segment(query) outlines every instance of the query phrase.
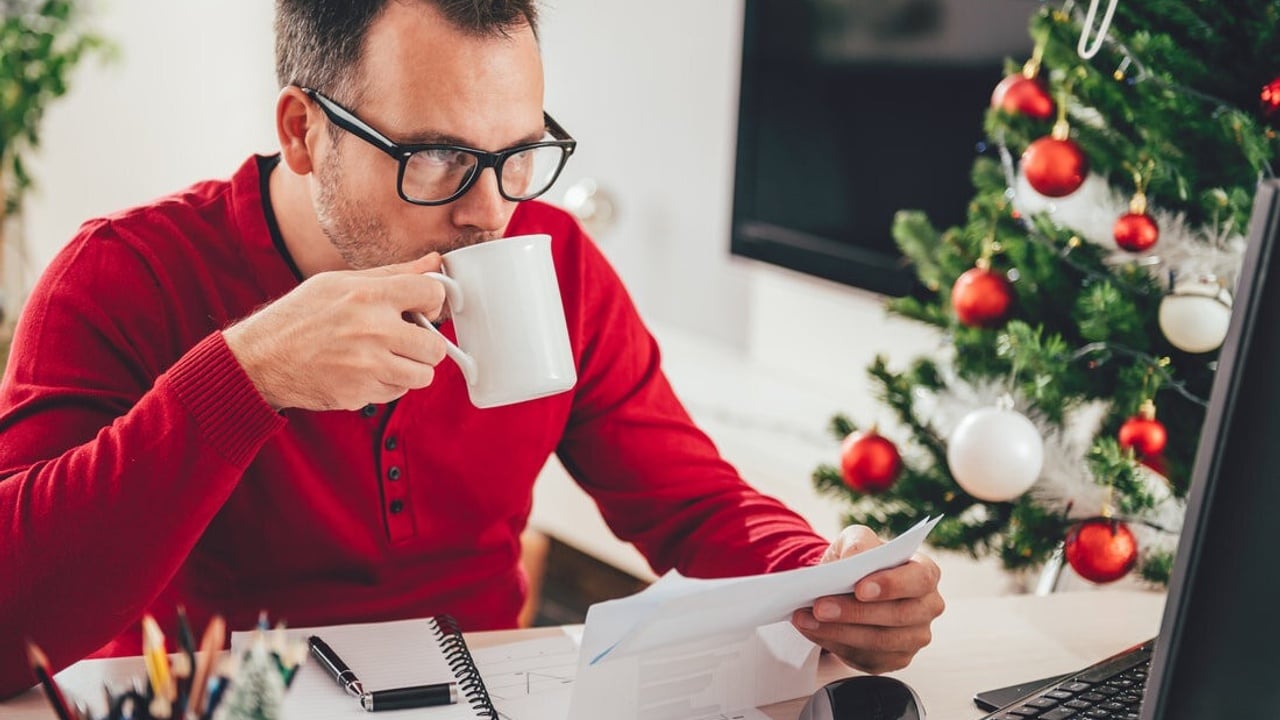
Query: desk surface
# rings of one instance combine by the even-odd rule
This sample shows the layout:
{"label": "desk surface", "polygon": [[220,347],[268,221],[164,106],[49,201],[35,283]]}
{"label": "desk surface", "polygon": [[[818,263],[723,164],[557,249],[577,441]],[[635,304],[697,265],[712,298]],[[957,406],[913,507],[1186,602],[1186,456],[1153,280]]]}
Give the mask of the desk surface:
{"label": "desk surface", "polygon": [[[1064,593],[1042,597],[1024,595],[959,599],[933,625],[933,642],[919,654],[908,669],[892,674],[914,687],[924,702],[929,719],[959,720],[983,717],[971,700],[975,692],[1074,671],[1152,637],[1158,633],[1164,601],[1162,593],[1133,591]],[[829,655],[823,655],[819,670],[819,685],[854,673]],[[776,720],[792,720],[798,716],[804,698],[767,707],[764,711]]]}
{"label": "desk surface", "polygon": [[[911,667],[894,675],[912,685],[922,697],[929,717],[950,720],[982,717],[970,700],[974,692],[1075,670],[1157,634],[1165,596],[1151,592],[1098,592],[1064,593],[1045,597],[1009,596],[958,599],[934,624],[934,642],[917,656]],[[134,658],[81,662],[59,674],[59,680],[77,695],[98,692],[103,678],[122,679],[138,673],[142,665]],[[50,720],[53,716],[39,692],[32,691],[0,705],[0,716],[8,720]],[[480,647],[534,638],[554,631],[549,628],[468,634],[469,644]],[[819,670],[818,685],[854,673],[834,658],[823,655]],[[776,720],[796,719],[805,698],[765,707],[765,713]]]}

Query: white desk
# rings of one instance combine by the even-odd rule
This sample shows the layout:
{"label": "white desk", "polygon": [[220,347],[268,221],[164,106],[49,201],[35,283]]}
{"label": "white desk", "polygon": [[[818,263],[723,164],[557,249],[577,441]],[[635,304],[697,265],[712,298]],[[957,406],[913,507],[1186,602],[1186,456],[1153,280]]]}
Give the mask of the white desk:
{"label": "white desk", "polygon": [[[1023,595],[981,598],[971,597],[956,599],[933,625],[934,641],[918,655],[909,668],[892,675],[910,684],[923,699],[929,719],[960,720],[985,716],[970,700],[975,692],[1073,671],[1157,635],[1165,596],[1156,592],[1110,591],[1064,593],[1042,597]],[[830,656],[823,656],[819,671],[819,685],[854,673]],[[775,720],[792,720],[798,716],[804,698],[764,708]]]}
{"label": "white desk", "polygon": [[[923,698],[929,718],[952,720],[982,717],[970,700],[974,692],[1074,670],[1153,636],[1157,632],[1165,596],[1155,592],[1102,592],[1062,593],[1048,597],[1014,596],[957,599],[934,625],[934,642],[918,655],[911,667],[894,675],[911,684]],[[99,697],[103,678],[121,680],[142,673],[140,657],[78,662],[57,677],[69,693],[86,698]],[[50,720],[54,717],[41,694],[34,690],[0,705],[0,716],[7,720]],[[475,648],[544,636],[553,630],[535,629],[468,634],[468,642]],[[822,657],[817,685],[854,673],[829,656]],[[776,720],[796,719],[805,697],[764,708]]]}

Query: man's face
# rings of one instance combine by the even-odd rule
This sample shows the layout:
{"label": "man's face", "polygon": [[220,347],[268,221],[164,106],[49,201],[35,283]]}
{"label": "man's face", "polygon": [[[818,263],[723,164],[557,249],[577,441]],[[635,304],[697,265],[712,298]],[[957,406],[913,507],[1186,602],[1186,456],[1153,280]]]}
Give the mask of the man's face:
{"label": "man's face", "polygon": [[[527,26],[511,30],[508,37],[471,37],[450,26],[433,7],[417,2],[391,2],[370,29],[357,79],[361,97],[349,109],[399,144],[440,142],[498,151],[541,136],[543,87],[542,66],[535,38]],[[400,199],[396,187],[398,161],[353,135],[337,129],[318,157],[313,178],[313,195],[319,223],[330,241],[351,268],[367,268],[412,260],[432,251],[443,252],[502,236],[516,204],[501,197],[493,169],[486,169],[464,196],[444,206],[417,206]]]}

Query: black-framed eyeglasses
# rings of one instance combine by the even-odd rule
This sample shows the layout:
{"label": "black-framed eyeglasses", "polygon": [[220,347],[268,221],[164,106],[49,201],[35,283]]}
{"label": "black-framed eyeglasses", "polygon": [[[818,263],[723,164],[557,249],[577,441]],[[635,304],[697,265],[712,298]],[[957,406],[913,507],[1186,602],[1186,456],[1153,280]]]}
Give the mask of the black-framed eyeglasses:
{"label": "black-framed eyeglasses", "polygon": [[472,187],[485,168],[493,168],[497,177],[499,193],[506,199],[515,202],[533,199],[545,193],[553,184],[576,147],[576,142],[547,112],[542,114],[549,139],[517,146],[493,153],[455,144],[398,144],[341,105],[316,90],[303,87],[302,91],[318,103],[331,122],[372,145],[398,161],[397,190],[400,197],[410,203],[427,206],[445,205],[461,197]]}

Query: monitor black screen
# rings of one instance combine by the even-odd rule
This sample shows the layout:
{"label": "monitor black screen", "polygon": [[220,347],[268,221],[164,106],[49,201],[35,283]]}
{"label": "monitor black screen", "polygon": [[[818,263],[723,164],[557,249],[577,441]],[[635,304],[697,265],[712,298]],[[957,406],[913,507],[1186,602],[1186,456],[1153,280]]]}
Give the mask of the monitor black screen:
{"label": "monitor black screen", "polygon": [[1141,717],[1145,720],[1189,720],[1276,717],[1280,712],[1277,647],[1280,642],[1280,579],[1275,549],[1280,504],[1280,318],[1280,180],[1266,180],[1258,188],[1250,227],[1249,246],[1243,262],[1229,333],[1222,349],[1192,475],[1192,486],[1159,639],[1157,643]]}
{"label": "monitor black screen", "polygon": [[746,0],[731,247],[733,253],[883,293],[906,294],[915,280],[891,236],[892,215],[900,209],[924,209],[938,228],[961,223],[973,193],[969,175],[982,134],[982,118],[1007,57],[1026,58],[1031,51],[1027,22],[1038,4],[1029,0]]}

